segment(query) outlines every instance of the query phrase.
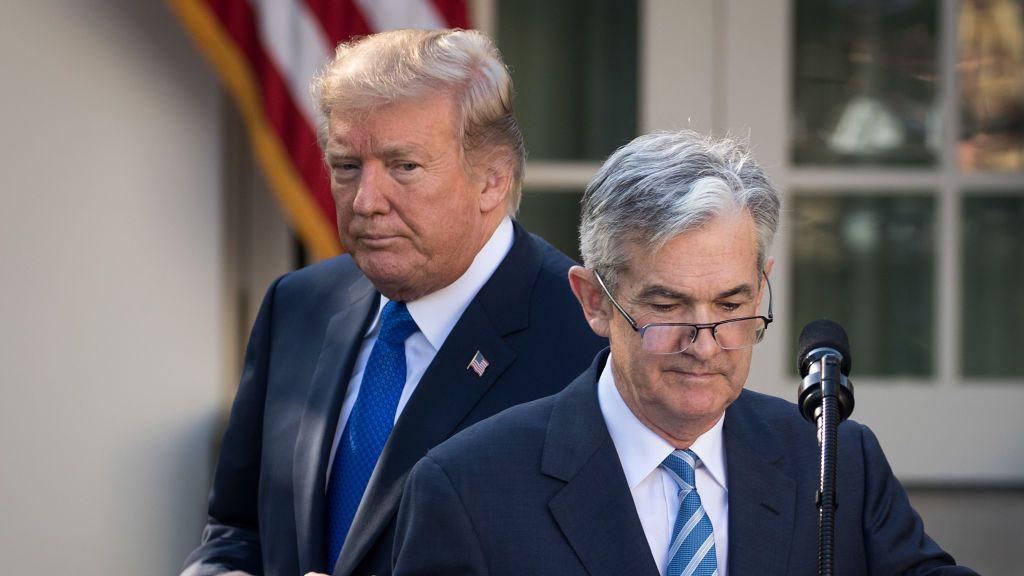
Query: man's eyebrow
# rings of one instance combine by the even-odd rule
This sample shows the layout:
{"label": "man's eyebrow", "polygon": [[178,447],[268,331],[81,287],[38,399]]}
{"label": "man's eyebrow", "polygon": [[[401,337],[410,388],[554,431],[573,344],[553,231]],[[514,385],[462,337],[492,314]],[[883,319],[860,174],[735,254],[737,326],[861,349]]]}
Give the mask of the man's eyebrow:
{"label": "man's eyebrow", "polygon": [[[657,297],[680,301],[686,303],[690,303],[694,301],[693,297],[663,285],[655,284],[646,287],[634,298],[637,300],[644,300]],[[753,288],[748,284],[742,284],[719,293],[716,297],[716,300],[725,299],[739,295],[746,296],[753,296],[755,292]]]}
{"label": "man's eyebrow", "polygon": [[672,289],[666,286],[658,284],[654,284],[646,287],[637,294],[635,300],[645,300],[658,297],[687,302],[692,301],[692,297]]}
{"label": "man's eyebrow", "polygon": [[352,156],[350,150],[342,148],[331,148],[325,151],[325,159],[329,164],[338,161],[351,158]]}
{"label": "man's eyebrow", "polygon": [[722,292],[718,294],[717,299],[726,299],[737,295],[748,296],[752,296],[755,294],[755,290],[748,284],[743,284]]}
{"label": "man's eyebrow", "polygon": [[421,146],[413,144],[404,145],[384,146],[379,149],[374,151],[376,155],[386,158],[391,158],[422,154],[426,152],[426,149]]}
{"label": "man's eyebrow", "polygon": [[[399,145],[375,147],[370,151],[372,156],[388,159],[413,155],[426,154],[427,150],[421,146],[413,144],[401,144]],[[356,151],[349,147],[338,142],[337,144],[328,148],[325,153],[325,158],[328,163],[339,160],[359,157],[359,155]]]}

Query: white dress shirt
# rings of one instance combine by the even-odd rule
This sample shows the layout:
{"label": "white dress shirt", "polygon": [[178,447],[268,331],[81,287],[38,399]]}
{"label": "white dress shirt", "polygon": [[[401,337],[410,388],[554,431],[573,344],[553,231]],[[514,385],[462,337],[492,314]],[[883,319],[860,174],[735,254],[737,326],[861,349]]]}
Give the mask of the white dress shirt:
{"label": "white dress shirt", "polygon": [[[664,575],[669,561],[668,554],[674,524],[680,504],[677,483],[659,466],[674,449],[669,443],[643,424],[624,402],[616,386],[612,370],[612,360],[610,355],[598,382],[598,398],[601,411],[619,457],[643,529],[660,574]],[[722,429],[724,418],[720,418],[712,428],[697,438],[690,448],[701,460],[695,472],[695,484],[703,507],[711,522],[714,532],[719,576],[727,576],[728,540],[728,498]]]}
{"label": "white dress shirt", "polygon": [[[405,341],[406,381],[398,403],[395,418],[396,422],[427,368],[471,301],[492,275],[511,249],[514,239],[514,232],[511,220],[506,215],[485,245],[480,250],[467,270],[453,283],[407,304],[407,309],[419,329]],[[363,376],[370,354],[379,332],[379,321],[382,310],[389,299],[381,295],[377,314],[364,336],[345,395],[335,434],[327,473],[329,478],[335,452],[359,393]]]}

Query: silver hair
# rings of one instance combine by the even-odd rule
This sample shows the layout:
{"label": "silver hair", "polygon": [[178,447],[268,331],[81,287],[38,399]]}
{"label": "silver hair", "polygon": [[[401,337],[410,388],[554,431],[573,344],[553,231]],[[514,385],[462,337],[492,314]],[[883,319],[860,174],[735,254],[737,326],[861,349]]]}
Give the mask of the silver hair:
{"label": "silver hair", "polygon": [[407,29],[383,32],[338,45],[333,60],[312,80],[311,93],[321,114],[320,137],[323,145],[327,122],[333,109],[366,110],[396,102],[416,100],[432,93],[452,95],[458,107],[459,121],[457,133],[467,167],[472,168],[482,162],[503,162],[511,169],[512,174],[507,203],[508,214],[514,216],[518,210],[525,162],[525,145],[511,105],[513,92],[511,77],[496,47],[488,36],[476,30],[417,30]]}
{"label": "silver hair", "polygon": [[753,220],[758,241],[757,266],[761,270],[778,226],[781,202],[778,192],[750,155],[746,144],[732,139],[717,139],[688,131],[659,132],[641,136],[620,148],[608,158],[587,187],[582,202],[580,249],[585,266],[598,272],[614,292],[617,276],[628,264],[627,244],[633,243],[654,252],[678,234],[699,228],[714,217],[746,210]]}

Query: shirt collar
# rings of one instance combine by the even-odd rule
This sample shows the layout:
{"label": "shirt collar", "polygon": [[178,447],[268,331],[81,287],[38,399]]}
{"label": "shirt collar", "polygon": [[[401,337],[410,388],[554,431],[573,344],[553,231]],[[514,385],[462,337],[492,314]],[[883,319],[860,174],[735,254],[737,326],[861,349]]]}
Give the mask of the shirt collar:
{"label": "shirt collar", "polygon": [[[599,406],[621,462],[629,488],[633,489],[659,467],[666,457],[674,451],[674,447],[641,422],[623,400],[615,384],[612,368],[612,359],[610,354],[598,381],[598,392]],[[699,458],[711,476],[723,489],[727,490],[722,437],[724,417],[720,417],[714,426],[696,439],[690,448]]]}
{"label": "shirt collar", "polygon": [[[500,264],[511,249],[514,239],[514,229],[510,218],[506,215],[481,249],[465,272],[451,284],[407,304],[408,310],[420,331],[424,335],[435,351],[439,349],[469,304]],[[380,305],[375,319],[367,331],[366,336],[373,334],[377,329],[381,312],[389,299],[381,295]]]}

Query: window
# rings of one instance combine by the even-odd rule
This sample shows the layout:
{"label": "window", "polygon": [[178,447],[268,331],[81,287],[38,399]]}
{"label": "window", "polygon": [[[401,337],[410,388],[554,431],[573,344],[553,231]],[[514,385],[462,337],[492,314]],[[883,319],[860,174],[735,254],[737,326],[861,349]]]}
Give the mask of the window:
{"label": "window", "polygon": [[1024,159],[1024,0],[900,1],[796,0],[789,146],[796,188],[792,192],[792,337],[810,319],[829,316],[843,323],[856,346],[859,376],[886,378],[911,377],[931,381],[1024,376],[1024,359],[1010,349],[1024,323],[1021,267],[1024,263],[1021,207],[1024,191],[1019,175]]}
{"label": "window", "polygon": [[960,3],[957,38],[961,127],[958,151],[959,166],[965,171],[985,170],[1024,171],[1024,3],[1020,0],[965,0]]}
{"label": "window", "polygon": [[961,361],[964,377],[1024,377],[1024,356],[1020,349],[1024,327],[1024,197],[1018,189],[1015,195],[999,195],[981,194],[964,199],[962,212],[963,241],[961,255],[962,276],[964,284],[961,306]]}
{"label": "window", "polygon": [[637,64],[637,2],[618,0],[567,0],[556,2],[545,0],[503,0],[498,3],[497,42],[507,65],[511,69],[516,90],[515,108],[524,134],[531,159],[601,161],[612,151],[636,136]]}
{"label": "window", "polygon": [[499,0],[496,9],[496,41],[511,71],[516,91],[515,108],[526,142],[528,157],[525,188],[518,218],[527,229],[538,234],[575,259],[579,260],[578,240],[579,204],[584,188],[605,157],[637,135],[638,35],[639,8],[637,0],[568,0],[560,3],[541,0]]}
{"label": "window", "polygon": [[816,195],[800,192],[794,198],[793,257],[793,316],[791,340],[795,342],[802,326],[822,316],[843,324],[856,348],[857,375],[888,375],[929,376],[934,374],[934,338],[935,202],[932,194],[856,194]]}
{"label": "window", "polygon": [[792,157],[795,164],[852,165],[856,164],[929,166],[936,163],[941,142],[938,97],[937,51],[938,5],[934,0],[870,0],[855,2],[836,0],[799,0],[796,7],[796,38],[795,42]]}

